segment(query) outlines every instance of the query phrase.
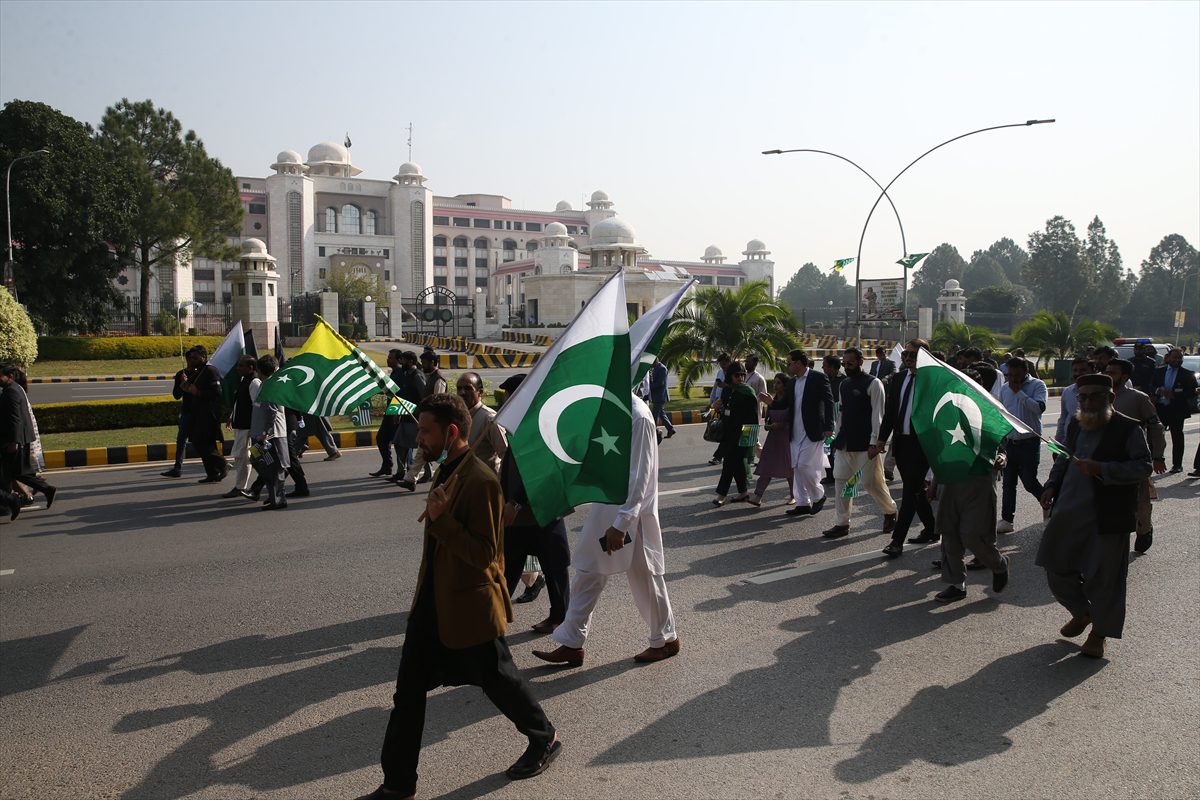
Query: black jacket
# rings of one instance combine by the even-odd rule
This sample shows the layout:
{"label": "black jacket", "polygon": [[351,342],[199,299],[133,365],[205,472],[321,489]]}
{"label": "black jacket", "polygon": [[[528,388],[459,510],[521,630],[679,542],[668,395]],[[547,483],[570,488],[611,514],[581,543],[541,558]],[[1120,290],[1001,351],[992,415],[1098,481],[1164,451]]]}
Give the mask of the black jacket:
{"label": "black jacket", "polygon": [[31,444],[34,440],[33,422],[30,416],[27,398],[23,389],[14,382],[0,392],[0,444],[17,443],[21,445]]}
{"label": "black jacket", "polygon": [[[824,432],[833,431],[833,396],[827,376],[810,366],[806,374],[805,386],[800,408],[804,430],[807,438],[811,441],[822,441]],[[786,404],[789,441],[793,438],[795,405],[795,389],[796,379],[792,378],[788,383],[784,399]]]}
{"label": "black jacket", "polygon": [[[894,373],[889,380],[885,382],[886,396],[884,415],[880,429],[879,440],[886,443],[894,432],[899,433],[903,422],[899,417],[899,408],[901,400],[901,390],[907,370],[903,370]],[[915,384],[909,402],[911,406],[915,397]],[[916,376],[912,375],[910,379],[915,381]]]}
{"label": "black jacket", "polygon": [[1172,390],[1172,394],[1168,405],[1159,404],[1158,390],[1165,385],[1167,365],[1157,367],[1154,376],[1151,397],[1159,411],[1159,417],[1166,424],[1181,419],[1188,419],[1191,415],[1191,400],[1196,395],[1197,383],[1194,373],[1185,367],[1179,366]]}
{"label": "black jacket", "polygon": [[896,371],[896,365],[889,357],[880,363],[878,360],[872,361],[867,373],[882,380],[883,380]]}

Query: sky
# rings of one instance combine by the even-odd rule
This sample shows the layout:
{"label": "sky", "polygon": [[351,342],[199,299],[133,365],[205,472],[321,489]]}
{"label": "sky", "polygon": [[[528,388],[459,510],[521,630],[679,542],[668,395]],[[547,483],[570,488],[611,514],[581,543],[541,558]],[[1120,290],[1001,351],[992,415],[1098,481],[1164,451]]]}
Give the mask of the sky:
{"label": "sky", "polygon": [[[151,99],[198,133],[209,152],[240,176],[267,176],[277,153],[352,136],[352,159],[365,178],[389,179],[408,158],[407,127],[413,125],[413,153],[435,194],[492,193],[508,196],[516,208],[548,210],[565,198],[577,209],[594,189],[604,189],[652,256],[695,261],[713,243],[735,262],[751,238],[767,243],[780,287],[806,261],[828,270],[835,259],[853,256],[878,190],[846,162],[819,154],[761,155],[766,149],[811,148],[841,153],[886,184],[915,158],[941,142],[980,128],[1054,117],[1057,123],[984,132],[949,144],[912,166],[889,192],[902,218],[908,252],[923,252],[949,241],[965,257],[1006,235],[1022,245],[1055,214],[1072,220],[1081,234],[1097,214],[1133,270],[1165,235],[1178,232],[1200,246],[1200,2],[694,3],[27,2],[0,1],[0,103],[16,99],[42,101],[79,120],[98,123],[106,107],[121,99]],[[861,278],[898,276],[902,246],[895,218],[882,202],[866,228]]]}

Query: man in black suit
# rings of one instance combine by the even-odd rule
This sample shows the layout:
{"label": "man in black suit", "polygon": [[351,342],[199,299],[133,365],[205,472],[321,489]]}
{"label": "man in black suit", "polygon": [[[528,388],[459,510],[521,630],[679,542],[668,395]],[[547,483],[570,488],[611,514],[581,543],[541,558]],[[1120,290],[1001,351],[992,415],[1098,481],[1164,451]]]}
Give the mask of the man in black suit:
{"label": "man in black suit", "polygon": [[825,502],[825,493],[821,481],[829,462],[824,452],[824,442],[832,436],[833,397],[828,378],[821,371],[810,368],[808,356],[802,349],[789,352],[788,372],[793,376],[787,387],[784,399],[787,405],[787,422],[791,449],[790,456],[793,472],[793,495],[798,505],[785,513],[795,516],[819,513]]}
{"label": "man in black suit", "polygon": [[896,366],[894,362],[889,358],[886,350],[882,347],[876,347],[875,351],[876,359],[871,365],[869,374],[873,377],[883,380],[895,372]]}
{"label": "man in black suit", "polygon": [[1164,365],[1156,369],[1152,386],[1154,399],[1159,412],[1159,419],[1170,432],[1172,447],[1172,466],[1169,472],[1173,474],[1183,472],[1184,440],[1184,421],[1191,416],[1191,399],[1196,396],[1197,382],[1194,373],[1182,367],[1182,350],[1174,347],[1165,356]]}
{"label": "man in black suit", "polygon": [[228,471],[228,465],[220,451],[218,442],[221,438],[220,423],[223,402],[222,377],[216,368],[208,363],[208,351],[203,345],[197,345],[187,352],[188,365],[194,370],[194,376],[181,392],[191,396],[191,428],[189,438],[201,459],[207,475],[199,483],[213,483],[223,481]]}
{"label": "man in black suit", "polygon": [[20,368],[14,364],[5,364],[0,369],[0,489],[8,501],[10,511],[26,504],[19,494],[13,494],[17,481],[43,493],[47,499],[47,509],[53,504],[56,489],[37,476],[37,465],[32,453],[31,446],[36,438],[33,421],[27,397],[17,379]]}
{"label": "man in black suit", "polygon": [[907,343],[902,356],[905,370],[895,375],[888,383],[884,415],[877,444],[878,451],[884,450],[890,437],[903,484],[903,494],[890,542],[882,552],[893,559],[903,552],[903,543],[914,516],[919,516],[924,528],[921,534],[909,541],[913,543],[929,543],[938,541],[932,508],[925,492],[925,477],[929,469],[929,463],[911,426],[912,407],[916,378],[917,352],[928,345],[924,340],[914,339]]}

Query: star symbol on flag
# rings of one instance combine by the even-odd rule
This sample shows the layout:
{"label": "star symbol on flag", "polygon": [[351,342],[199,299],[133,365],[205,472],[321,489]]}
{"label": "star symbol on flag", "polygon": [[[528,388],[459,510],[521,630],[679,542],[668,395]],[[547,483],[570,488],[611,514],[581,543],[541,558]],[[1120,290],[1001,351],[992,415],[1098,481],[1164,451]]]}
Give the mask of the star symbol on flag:
{"label": "star symbol on flag", "polygon": [[601,436],[595,437],[591,441],[599,443],[603,448],[603,454],[614,453],[619,455],[619,451],[616,447],[617,437],[614,435],[609,435],[605,429],[601,426]]}
{"label": "star symbol on flag", "polygon": [[947,431],[951,438],[950,444],[959,443],[966,445],[966,437],[960,423],[955,425],[954,429]]}
{"label": "star symbol on flag", "polygon": [[278,377],[278,381],[281,382],[286,383],[290,381],[290,376],[286,375],[287,374],[283,374]]}

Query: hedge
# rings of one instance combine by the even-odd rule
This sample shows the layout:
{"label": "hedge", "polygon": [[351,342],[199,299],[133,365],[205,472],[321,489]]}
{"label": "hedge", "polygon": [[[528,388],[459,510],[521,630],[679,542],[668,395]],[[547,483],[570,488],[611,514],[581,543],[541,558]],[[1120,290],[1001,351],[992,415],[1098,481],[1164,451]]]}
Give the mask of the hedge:
{"label": "hedge", "polygon": [[168,396],[93,401],[35,404],[33,408],[40,434],[173,425],[178,421],[181,402]]}
{"label": "hedge", "polygon": [[[157,336],[85,337],[52,336],[38,338],[39,361],[140,359],[178,356],[180,349],[179,337]],[[214,352],[223,340],[222,336],[183,336],[183,346],[185,350],[197,344],[205,345],[210,354]]]}

